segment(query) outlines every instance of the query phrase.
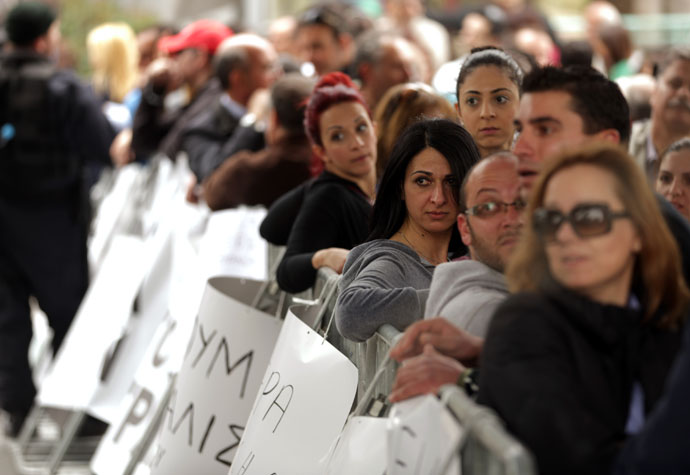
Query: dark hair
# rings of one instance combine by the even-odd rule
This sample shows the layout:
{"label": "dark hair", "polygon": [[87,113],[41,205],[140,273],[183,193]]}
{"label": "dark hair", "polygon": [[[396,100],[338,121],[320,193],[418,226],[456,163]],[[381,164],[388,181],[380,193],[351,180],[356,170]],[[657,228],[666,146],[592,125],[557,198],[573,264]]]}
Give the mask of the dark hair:
{"label": "dark hair", "polygon": [[459,90],[469,74],[479,67],[486,66],[495,66],[502,70],[511,81],[516,84],[519,90],[521,89],[523,74],[521,69],[517,62],[507,53],[502,49],[491,46],[486,46],[472,49],[462,62],[456,82],[456,96],[459,96]]}
{"label": "dark hair", "polygon": [[9,41],[17,46],[22,47],[29,46],[37,39],[45,34],[57,18],[56,11],[50,6],[38,1],[27,1],[18,3],[11,9],[7,15],[5,22],[5,27]]}
{"label": "dark hair", "polygon": [[[470,134],[461,126],[455,122],[444,119],[433,119],[416,122],[404,131],[392,151],[380,182],[370,222],[370,233],[368,240],[390,238],[402,225],[407,215],[406,205],[401,196],[406,170],[411,160],[426,148],[433,148],[446,158],[457,183],[453,197],[458,202],[458,187],[473,165],[481,159],[475,143]],[[461,244],[459,233],[455,225],[448,251],[455,251]]]}
{"label": "dark hair", "polygon": [[365,101],[348,75],[338,72],[332,72],[323,76],[316,85],[309,99],[305,112],[304,125],[307,135],[313,144],[323,146],[320,133],[320,118],[322,113],[334,105],[345,102],[357,102],[363,105],[371,119],[371,113]]}
{"label": "dark hair", "polygon": [[564,43],[561,49],[561,63],[564,67],[577,65],[584,66],[588,66],[592,64],[593,51],[591,46],[587,40],[578,40],[576,41],[571,41]]}
{"label": "dark hair", "polygon": [[525,77],[523,83],[523,94],[553,91],[561,91],[570,94],[571,108],[583,121],[583,132],[589,135],[594,134],[606,129],[614,129],[618,131],[621,144],[625,145],[629,141],[631,124],[628,105],[618,85],[604,76],[593,68],[586,66],[572,66],[561,68],[549,66],[542,68],[537,68]]}
{"label": "dark hair", "polygon": [[390,43],[396,36],[376,30],[370,30],[358,37],[356,44],[356,53],[353,65],[353,70],[359,76],[359,67],[363,64],[373,64],[379,62],[383,56],[383,47]]}
{"label": "dark hair", "polygon": [[239,45],[227,48],[220,52],[214,59],[214,72],[224,90],[229,89],[229,76],[234,70],[238,69],[247,70],[250,64],[250,57],[245,45]]}
{"label": "dark hair", "polygon": [[316,25],[320,25],[328,27],[335,38],[344,33],[349,33],[347,23],[341,14],[339,13],[336,5],[326,4],[320,4],[308,8],[302,12],[298,19],[295,34],[297,34],[303,27]]}
{"label": "dark hair", "polygon": [[690,150],[690,137],[685,137],[674,142],[662,153],[660,158],[659,163],[661,163],[665,157],[671,153],[678,152],[684,150]]}
{"label": "dark hair", "polygon": [[274,83],[271,89],[271,100],[272,106],[276,113],[280,125],[290,133],[303,135],[305,133],[303,124],[304,118],[304,111],[306,106],[305,99],[309,97],[314,84],[312,80],[304,77],[297,73],[291,73],[282,77]]}
{"label": "dark hair", "polygon": [[623,25],[617,25],[604,25],[599,28],[597,32],[598,37],[608,51],[609,55],[610,67],[623,60],[627,59],[633,53],[633,45],[629,33]]}

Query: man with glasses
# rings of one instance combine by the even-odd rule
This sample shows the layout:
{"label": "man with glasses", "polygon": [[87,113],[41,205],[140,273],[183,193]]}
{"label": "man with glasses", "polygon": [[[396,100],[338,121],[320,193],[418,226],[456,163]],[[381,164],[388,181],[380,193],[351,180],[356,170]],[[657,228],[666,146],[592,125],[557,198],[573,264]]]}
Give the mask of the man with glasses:
{"label": "man with glasses", "polygon": [[[460,190],[460,203],[461,213],[458,217],[458,226],[463,241],[469,250],[469,258],[439,265],[434,272],[425,313],[427,320],[413,324],[406,332],[393,357],[406,362],[398,372],[390,400],[398,401],[421,394],[436,393],[442,385],[456,383],[465,368],[455,360],[468,362],[461,352],[467,352],[473,360],[481,348],[481,341],[486,334],[493,313],[508,295],[508,289],[503,272],[518,240],[523,223],[522,212],[525,205],[521,197],[517,160],[510,152],[500,152],[478,162],[466,176]],[[417,337],[424,333],[447,337],[445,341],[458,343],[453,349],[441,344],[424,350],[416,356],[412,347],[417,346]],[[408,350],[414,357],[406,360]]]}

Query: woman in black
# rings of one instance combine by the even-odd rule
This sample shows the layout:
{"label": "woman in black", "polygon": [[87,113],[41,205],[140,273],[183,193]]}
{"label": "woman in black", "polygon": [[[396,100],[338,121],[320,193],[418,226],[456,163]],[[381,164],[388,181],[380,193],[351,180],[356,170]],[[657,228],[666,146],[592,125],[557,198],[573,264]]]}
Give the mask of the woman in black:
{"label": "woman in black", "polygon": [[349,249],[365,240],[368,230],[368,224],[375,188],[376,136],[369,109],[349,77],[341,73],[331,73],[324,76],[315,87],[305,111],[305,126],[315,155],[323,164],[324,171],[306,188],[301,207],[290,232],[285,255],[277,270],[277,282],[283,290],[294,293],[306,290],[314,284],[317,268],[328,266],[340,273]]}
{"label": "woman in black", "polygon": [[492,321],[481,355],[479,402],[492,407],[505,421],[508,429],[534,453],[541,474],[610,474],[612,462],[627,436],[637,432],[663,392],[665,380],[679,346],[679,332],[690,298],[681,270],[679,252],[642,173],[623,150],[608,145],[568,152],[548,163],[534,190],[526,212],[528,224],[508,267],[507,278],[513,295],[498,309]]}

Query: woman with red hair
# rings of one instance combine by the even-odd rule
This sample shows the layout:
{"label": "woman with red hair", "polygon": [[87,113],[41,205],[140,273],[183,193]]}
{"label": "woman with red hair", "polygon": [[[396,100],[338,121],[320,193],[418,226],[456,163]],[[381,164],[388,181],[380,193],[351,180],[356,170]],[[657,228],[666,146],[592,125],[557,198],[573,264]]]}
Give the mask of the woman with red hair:
{"label": "woman with red hair", "polygon": [[340,274],[350,248],[361,243],[366,239],[371,206],[375,193],[376,134],[369,109],[361,95],[347,75],[335,72],[323,76],[310,97],[305,113],[305,127],[317,163],[322,164],[323,170],[317,178],[307,186],[303,202],[288,238],[286,253],[277,271],[277,282],[283,290],[293,293],[301,292],[313,286],[318,267],[330,267]]}

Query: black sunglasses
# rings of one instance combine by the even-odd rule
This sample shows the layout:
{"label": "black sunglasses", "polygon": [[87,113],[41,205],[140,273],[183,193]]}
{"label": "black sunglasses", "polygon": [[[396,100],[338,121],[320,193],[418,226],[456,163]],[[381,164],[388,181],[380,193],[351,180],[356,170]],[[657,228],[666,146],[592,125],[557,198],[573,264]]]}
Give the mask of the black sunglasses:
{"label": "black sunglasses", "polygon": [[526,207],[526,202],[520,198],[511,203],[501,202],[487,202],[476,205],[466,210],[464,214],[474,216],[480,218],[491,218],[503,212],[507,212],[512,205],[518,213]]}
{"label": "black sunglasses", "polygon": [[611,231],[613,219],[627,218],[631,216],[626,212],[612,212],[608,205],[596,203],[584,203],[576,206],[567,214],[557,210],[542,208],[535,209],[533,216],[533,229],[546,240],[555,240],[556,232],[565,221],[569,222],[577,236],[584,238],[602,235]]}

